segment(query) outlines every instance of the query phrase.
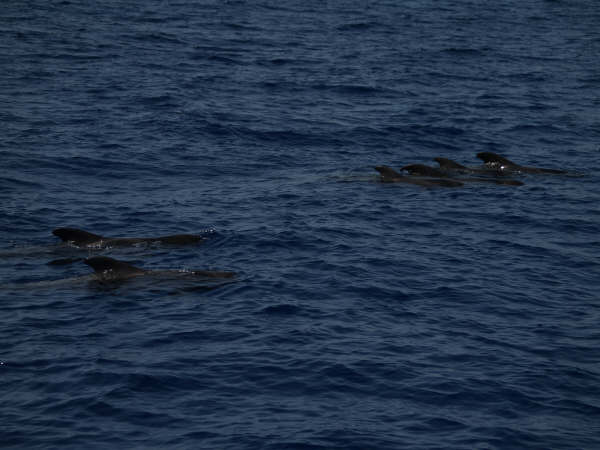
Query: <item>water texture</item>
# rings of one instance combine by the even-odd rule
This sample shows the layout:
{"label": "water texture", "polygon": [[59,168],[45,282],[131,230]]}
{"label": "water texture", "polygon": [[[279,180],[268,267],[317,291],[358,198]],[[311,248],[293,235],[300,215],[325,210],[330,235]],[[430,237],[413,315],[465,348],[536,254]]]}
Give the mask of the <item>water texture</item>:
{"label": "water texture", "polygon": [[[411,1],[83,1],[7,1],[0,14],[0,419],[4,448],[419,449],[585,449],[600,448],[600,25],[597,0]],[[373,166],[432,162],[438,155],[475,167],[481,151],[493,151],[527,166],[563,168],[584,176],[517,174],[521,187],[474,183],[451,189],[380,183]],[[203,269],[237,271],[236,282],[219,285],[148,277],[110,285],[90,281],[90,269],[79,260],[89,254],[111,256],[147,269]],[[90,251],[61,246],[50,231],[66,225],[108,236],[147,236],[198,232],[208,238],[204,244],[182,247],[151,245]],[[47,265],[52,260],[70,258],[73,264]]]}

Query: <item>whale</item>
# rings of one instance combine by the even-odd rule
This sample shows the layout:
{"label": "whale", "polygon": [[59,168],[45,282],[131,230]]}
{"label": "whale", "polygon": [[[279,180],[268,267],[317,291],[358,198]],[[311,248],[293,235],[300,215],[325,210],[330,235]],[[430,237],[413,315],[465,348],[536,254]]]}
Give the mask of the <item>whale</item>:
{"label": "whale", "polygon": [[491,176],[505,176],[508,174],[496,168],[490,167],[477,168],[469,167],[460,164],[452,160],[445,158],[437,157],[432,159],[439,164],[441,170],[451,172],[455,172],[473,174],[481,174]]}
{"label": "whale", "polygon": [[[412,164],[403,167],[400,169],[408,172],[412,175],[434,177],[441,178],[450,177],[451,175],[447,172],[443,170],[425,165],[421,164]],[[523,182],[517,180],[505,179],[468,177],[466,178],[451,178],[462,183],[467,182],[476,182],[520,186],[524,184]]]}
{"label": "whale", "polygon": [[123,238],[115,237],[106,237],[91,233],[80,229],[72,228],[57,228],[52,231],[52,234],[58,237],[63,241],[78,247],[93,248],[122,247],[153,242],[170,245],[186,245],[200,243],[207,239],[201,235],[182,234],[154,237]]}
{"label": "whale", "polygon": [[97,283],[101,286],[112,286],[135,279],[139,279],[143,285],[149,285],[155,282],[163,283],[176,282],[177,291],[190,291],[212,289],[224,284],[238,281],[236,272],[197,270],[149,270],[137,267],[127,262],[104,256],[97,256],[84,259],[82,261],[93,269],[93,273],[73,277],[50,280],[41,280],[29,282],[0,284],[0,289],[11,289],[15,290],[30,289],[46,289],[67,288],[79,286],[83,283],[90,283],[91,288]]}
{"label": "whale", "polygon": [[140,268],[132,265],[127,262],[104,256],[93,256],[85,259],[83,262],[92,268],[98,280],[103,281],[122,281],[134,278],[150,276],[169,278],[190,277],[209,279],[234,278],[237,273],[225,271],[187,270],[149,270]]}
{"label": "whale", "polygon": [[503,171],[539,174],[565,174],[569,173],[568,171],[557,169],[522,166],[507,159],[493,152],[481,152],[476,155],[479,159],[483,160],[486,166]]}
{"label": "whale", "polygon": [[506,175],[499,170],[488,167],[482,168],[475,168],[467,167],[449,159],[440,157],[437,157],[432,159],[437,162],[439,165],[440,170],[453,172],[470,173],[479,173],[489,175]]}
{"label": "whale", "polygon": [[375,170],[379,172],[381,181],[385,183],[404,183],[417,185],[427,187],[460,187],[464,185],[461,182],[447,179],[430,178],[428,179],[406,176],[385,165],[375,166]]}

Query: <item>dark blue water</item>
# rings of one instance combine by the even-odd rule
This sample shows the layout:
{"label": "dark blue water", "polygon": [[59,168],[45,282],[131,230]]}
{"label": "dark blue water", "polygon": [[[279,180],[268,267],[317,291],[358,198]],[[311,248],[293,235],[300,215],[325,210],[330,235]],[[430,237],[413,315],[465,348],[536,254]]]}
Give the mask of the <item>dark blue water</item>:
{"label": "dark blue water", "polygon": [[[0,424],[2,448],[421,449],[600,448],[600,8],[596,0],[416,1],[146,1],[4,1],[0,17]],[[95,251],[149,269],[209,269],[237,271],[238,281],[218,286],[144,278],[107,286],[82,279],[92,271],[82,263],[48,266],[56,258],[85,257],[89,251],[61,247],[50,231],[65,225],[109,236],[146,236],[185,233],[205,233],[208,242],[188,247],[146,246]],[[457,190],[379,183],[373,166],[427,163],[439,156],[477,167],[476,152],[494,151],[524,165],[568,169],[585,176],[517,175],[524,187],[471,184]]]}

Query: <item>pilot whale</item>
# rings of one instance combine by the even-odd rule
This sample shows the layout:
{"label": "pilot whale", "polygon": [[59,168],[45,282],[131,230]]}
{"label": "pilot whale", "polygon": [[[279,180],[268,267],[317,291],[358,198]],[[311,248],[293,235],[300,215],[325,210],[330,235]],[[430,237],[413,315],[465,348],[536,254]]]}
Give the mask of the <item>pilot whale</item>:
{"label": "pilot whale", "polygon": [[[412,175],[434,177],[440,178],[451,177],[446,171],[436,168],[421,164],[412,164],[402,167],[401,170],[407,171]],[[483,178],[477,178],[471,177],[469,178],[454,178],[452,179],[461,182],[480,182],[498,184],[520,186],[524,184],[523,182],[517,180],[507,179]]]}
{"label": "pilot whale", "polygon": [[389,183],[405,183],[418,185],[426,187],[432,187],[436,186],[447,187],[459,187],[463,186],[463,183],[451,180],[434,178],[426,179],[405,176],[389,167],[383,165],[374,167],[380,173],[382,182]]}
{"label": "pilot whale", "polygon": [[541,173],[556,174],[567,174],[568,172],[564,170],[544,168],[521,166],[493,152],[481,152],[476,155],[479,159],[483,160],[486,166],[504,171],[512,171],[526,173],[532,173],[537,174]]}
{"label": "pilot whale", "polygon": [[60,238],[62,241],[67,242],[79,247],[94,248],[119,247],[136,245],[136,244],[156,242],[171,245],[182,245],[199,243],[207,239],[205,237],[198,235],[183,234],[155,237],[128,238],[106,237],[75,228],[58,228],[52,231],[52,234]]}
{"label": "pilot whale", "polygon": [[148,270],[136,267],[126,262],[103,256],[96,256],[85,259],[84,263],[91,267],[94,271],[97,278],[102,281],[120,281],[138,277],[149,276],[160,276],[168,278],[179,277],[194,277],[210,279],[227,278],[232,278],[236,276],[235,272],[219,271],[191,270]]}
{"label": "pilot whale", "polygon": [[489,175],[505,175],[502,171],[490,167],[482,168],[473,168],[467,167],[449,159],[440,157],[433,158],[439,165],[440,170],[453,172],[468,173],[484,174]]}

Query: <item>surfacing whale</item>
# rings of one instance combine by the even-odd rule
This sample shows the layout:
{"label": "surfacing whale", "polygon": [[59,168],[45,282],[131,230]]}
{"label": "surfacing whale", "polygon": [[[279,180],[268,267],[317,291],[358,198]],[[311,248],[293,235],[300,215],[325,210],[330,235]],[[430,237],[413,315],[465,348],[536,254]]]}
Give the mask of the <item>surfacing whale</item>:
{"label": "surfacing whale", "polygon": [[432,158],[440,165],[440,170],[452,172],[467,173],[471,174],[474,173],[478,174],[495,175],[506,175],[502,171],[490,167],[482,168],[475,168],[467,167],[449,159],[440,157]]}
{"label": "surfacing whale", "polygon": [[428,187],[460,187],[464,184],[458,181],[445,179],[431,178],[427,179],[405,176],[389,167],[383,165],[374,167],[380,173],[382,182],[389,183],[402,183],[413,184]]}
{"label": "surfacing whale", "polygon": [[79,247],[94,248],[117,247],[130,246],[138,244],[155,242],[163,244],[174,245],[183,245],[199,243],[207,239],[205,237],[198,235],[183,234],[155,237],[129,238],[105,237],[82,230],[74,228],[57,228],[51,232],[63,241]]}
{"label": "surfacing whale", "polygon": [[147,270],[136,267],[126,262],[103,256],[96,256],[85,259],[84,263],[91,267],[94,271],[97,278],[102,281],[121,281],[133,278],[147,276],[156,276],[168,278],[191,277],[210,279],[233,278],[237,275],[233,272],[221,271],[189,270]]}
{"label": "surfacing whale", "polygon": [[481,152],[476,155],[479,159],[483,160],[486,166],[504,171],[512,171],[526,173],[532,173],[537,174],[541,173],[554,174],[568,174],[569,172],[564,170],[544,168],[528,167],[519,165],[493,152]]}
{"label": "surfacing whale", "polygon": [[[421,164],[413,164],[402,167],[401,170],[407,171],[412,175],[433,177],[442,178],[450,177],[451,175],[447,172],[443,170],[425,165]],[[461,182],[478,182],[508,185],[520,186],[524,184],[523,182],[517,180],[507,179],[485,178],[476,178],[470,177],[468,178],[454,178],[452,179]]]}

